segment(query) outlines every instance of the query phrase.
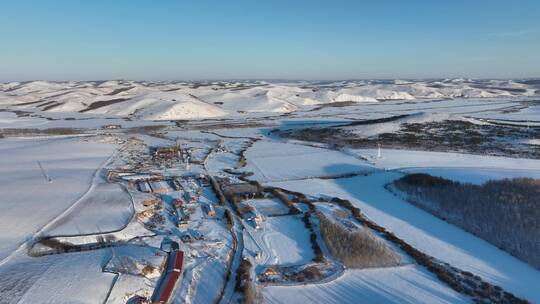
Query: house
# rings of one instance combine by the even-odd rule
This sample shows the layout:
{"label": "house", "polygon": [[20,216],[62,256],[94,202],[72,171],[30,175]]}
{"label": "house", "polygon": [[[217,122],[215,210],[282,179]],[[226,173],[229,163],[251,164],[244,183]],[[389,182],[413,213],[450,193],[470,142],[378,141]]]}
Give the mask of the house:
{"label": "house", "polygon": [[253,206],[249,205],[243,208],[244,212],[244,217],[247,221],[251,222],[256,229],[260,229],[264,221],[264,219],[261,215]]}
{"label": "house", "polygon": [[146,180],[140,180],[142,181],[138,181],[138,185],[139,191],[148,193],[151,192],[152,192],[152,190]]}
{"label": "house", "polygon": [[258,193],[260,193],[262,189],[260,189],[258,185],[253,184],[249,183],[240,183],[238,184],[231,184],[223,186],[223,191],[225,195],[225,196],[230,197],[235,196],[239,196],[243,197],[250,198],[256,197]]}
{"label": "house", "polygon": [[201,186],[202,187],[209,187],[211,185],[209,180],[206,176],[201,174],[199,178]]}
{"label": "house", "polygon": [[155,147],[151,148],[152,156],[156,159],[169,159],[178,158],[179,156],[179,147],[177,146],[173,146],[169,147]]}
{"label": "house", "polygon": [[187,203],[190,204],[195,203],[197,202],[197,198],[195,194],[193,192],[187,191],[184,194],[184,198]]}
{"label": "house", "polygon": [[187,243],[191,243],[192,241],[192,239],[190,235],[188,234],[184,235],[182,235],[180,239],[183,241],[181,242]]}
{"label": "house", "polygon": [[164,193],[168,192],[168,187],[166,182],[165,181],[157,180],[151,180],[150,183],[151,188],[153,193]]}
{"label": "house", "polygon": [[216,214],[214,206],[211,204],[205,204],[204,207],[204,209],[207,215],[211,217],[214,217]]}
{"label": "house", "polygon": [[132,145],[142,145],[144,144],[144,140],[134,137],[130,137],[128,140],[128,143]]}
{"label": "house", "polygon": [[267,269],[262,272],[263,277],[264,276],[271,277],[275,277],[280,275],[276,270],[274,267],[268,267]]}
{"label": "house", "polygon": [[174,207],[178,209],[178,208],[182,208],[184,205],[184,201],[180,198],[176,198],[174,199],[173,199],[172,203],[174,206]]}
{"label": "house", "polygon": [[172,250],[172,240],[170,238],[166,237],[162,240],[160,247],[161,250],[167,252],[171,252]]}
{"label": "house", "polygon": [[126,302],[128,304],[150,304],[151,302],[150,300],[144,297],[137,295],[135,295]]}
{"label": "house", "polygon": [[176,191],[182,190],[182,188],[180,182],[179,183],[178,179],[174,178],[175,179],[170,180],[170,184],[171,184],[173,189]]}
{"label": "house", "polygon": [[255,223],[255,227],[256,229],[260,229],[262,225],[263,221],[263,220],[262,216],[258,213],[257,213],[254,219]]}
{"label": "house", "polygon": [[107,180],[110,182],[118,181],[120,178],[118,172],[111,170],[109,170],[107,174]]}
{"label": "house", "polygon": [[142,202],[143,206],[147,208],[157,204],[160,202],[154,199],[147,199],[149,200],[145,200]]}
{"label": "house", "polygon": [[108,125],[104,125],[100,128],[105,129],[120,129],[121,127],[121,125],[119,124],[106,124]]}

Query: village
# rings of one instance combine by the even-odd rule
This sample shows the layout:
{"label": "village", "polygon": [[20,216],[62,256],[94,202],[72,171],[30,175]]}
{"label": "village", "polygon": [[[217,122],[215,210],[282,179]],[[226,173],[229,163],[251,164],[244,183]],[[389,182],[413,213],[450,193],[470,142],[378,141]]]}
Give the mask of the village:
{"label": "village", "polygon": [[189,168],[190,154],[176,145],[165,147],[149,147],[148,152],[148,158],[138,159],[143,167],[154,170],[144,173],[126,168],[117,168],[109,170],[107,178],[111,182],[124,183],[128,191],[138,193],[132,197],[140,197],[142,209],[135,214],[137,220],[143,223],[145,228],[162,237],[160,249],[167,254],[167,258],[161,267],[161,276],[155,286],[151,296],[136,294],[129,299],[127,303],[169,303],[174,292],[182,278],[185,256],[190,253],[189,246],[195,241],[203,241],[206,237],[194,226],[194,222],[209,219],[216,219],[216,208],[211,200],[207,198],[209,185],[208,178],[202,174],[191,174],[184,172],[183,176],[164,176],[156,172],[155,168],[169,168],[181,166]]}
{"label": "village", "polygon": [[[191,156],[188,149],[182,150],[178,145],[166,146],[148,146],[140,138],[132,137],[122,141],[125,147],[108,167],[102,170],[103,183],[120,186],[132,199],[133,213],[126,226],[118,231],[94,234],[56,235],[52,233],[38,238],[29,249],[29,255],[39,257],[76,252],[85,252],[109,248],[112,254],[102,271],[116,274],[120,277],[110,290],[106,303],[171,303],[176,290],[183,288],[191,288],[191,283],[187,280],[184,286],[181,282],[187,267],[188,271],[199,265],[208,255],[226,261],[231,244],[227,245],[227,224],[225,218],[225,208],[219,207],[208,177],[204,174],[187,170],[198,164],[190,164]],[[175,169],[174,175],[165,175],[163,168]]]}
{"label": "village", "polygon": [[[105,145],[111,147],[83,182],[88,188],[72,205],[32,237],[21,250],[31,263],[45,264],[51,260],[80,265],[93,256],[94,263],[73,273],[79,276],[98,276],[93,282],[104,281],[101,294],[94,296],[104,303],[282,303],[290,298],[310,298],[312,294],[325,294],[327,285],[335,291],[348,290],[338,298],[351,300],[374,284],[391,284],[395,281],[408,287],[409,278],[420,285],[403,291],[405,297],[418,293],[429,299],[429,291],[418,287],[429,283],[459,302],[467,298],[482,303],[492,301],[522,303],[518,297],[492,281],[487,280],[469,267],[439,254],[401,233],[414,230],[389,228],[383,224],[393,218],[380,219],[379,203],[392,211],[405,204],[391,183],[405,173],[385,167],[395,159],[394,153],[380,144],[359,154],[329,144],[303,142],[272,126],[257,128],[250,125],[229,129],[216,122],[213,129],[205,122],[155,127],[126,128],[119,124],[103,124],[81,132],[80,136],[54,137],[49,134],[42,139],[57,146],[64,141],[83,150],[90,146]],[[51,161],[33,161],[36,183],[55,195],[63,192]],[[446,156],[431,155],[446,165]]]}
{"label": "village", "polygon": [[[237,150],[231,152],[223,140],[215,140],[201,151],[201,143],[185,141],[161,142],[157,145],[149,145],[142,139],[132,137],[127,140],[115,166],[109,166],[105,176],[109,183],[120,184],[132,197],[135,208],[133,220],[139,224],[138,228],[123,234],[102,235],[97,242],[94,238],[88,245],[80,242],[79,248],[109,246],[118,255],[121,251],[137,264],[147,265],[149,258],[119,248],[134,244],[159,248],[154,254],[163,257],[158,261],[153,261],[151,275],[147,267],[139,267],[147,272],[131,280],[144,280],[147,287],[137,291],[118,283],[111,290],[108,302],[147,303],[173,303],[175,298],[201,297],[197,290],[205,279],[195,277],[212,272],[223,273],[221,288],[215,288],[206,298],[219,303],[227,298],[242,302],[252,302],[255,294],[254,282],[296,281],[305,276],[307,281],[315,281],[342,271],[337,263],[324,259],[319,244],[322,240],[311,227],[311,236],[304,226],[312,227],[305,212],[311,210],[307,198],[285,193],[277,189],[263,187],[256,182],[246,180],[231,168],[212,175],[205,170],[207,160],[218,155],[231,154],[236,160],[251,143],[229,141]],[[271,246],[281,246],[267,243],[265,235],[291,225],[299,227],[300,242],[305,243],[309,251],[296,267],[276,267],[284,257],[273,256]],[[116,265],[113,258],[105,270],[116,272],[125,277],[129,275],[125,269]],[[248,275],[247,264],[258,265],[253,276]],[[52,240],[73,243],[69,238],[50,238],[46,244],[50,244]],[[272,226],[280,222],[285,219],[285,227]]]}

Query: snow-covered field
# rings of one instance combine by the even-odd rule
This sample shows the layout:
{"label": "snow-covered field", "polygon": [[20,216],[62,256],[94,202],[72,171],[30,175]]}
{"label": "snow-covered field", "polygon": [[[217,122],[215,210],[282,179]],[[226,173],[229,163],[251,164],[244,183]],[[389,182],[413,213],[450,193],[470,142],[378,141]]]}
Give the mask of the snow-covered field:
{"label": "snow-covered field", "polygon": [[115,274],[102,272],[102,266],[110,257],[110,250],[104,249],[94,251],[78,253],[70,253],[63,255],[55,255],[36,258],[35,257],[19,256],[0,266],[0,302],[5,303],[103,303],[113,283]]}
{"label": "snow-covered field", "polygon": [[265,303],[273,304],[290,303],[322,303],[326,304],[335,303],[412,303],[469,303],[468,299],[462,296],[436,280],[432,275],[417,267],[409,265],[398,267],[360,270],[346,270],[342,276],[328,283],[292,287],[274,286],[265,287],[263,293]]}
{"label": "snow-covered field", "polygon": [[254,229],[248,225],[244,234],[244,239],[245,247],[254,252],[261,252],[260,265],[281,265],[285,266],[305,264],[313,258],[313,253],[310,245],[309,234],[302,221],[298,216],[280,216],[274,217],[266,218],[260,229]]}
{"label": "snow-covered field", "polygon": [[2,197],[0,207],[0,234],[2,238],[0,245],[0,258],[4,258],[33,235],[67,209],[83,196],[90,188],[97,169],[104,164],[113,151],[115,146],[111,144],[84,142],[78,138],[24,139],[13,139],[0,139],[0,196]]}
{"label": "snow-covered field", "polygon": [[264,141],[256,142],[248,151],[246,155],[248,160],[248,164],[244,171],[254,172],[253,178],[263,181],[272,181],[315,177],[337,175],[351,173],[360,173],[369,172],[374,169],[366,162],[354,157],[340,152],[324,149],[289,143],[285,143]]}
{"label": "snow-covered field", "polygon": [[368,159],[376,166],[382,169],[436,168],[440,167],[447,168],[470,168],[471,170],[480,169],[500,169],[523,170],[526,177],[527,170],[536,171],[540,171],[540,160],[532,159],[513,158],[484,155],[475,155],[460,153],[434,152],[424,151],[399,150],[389,149],[381,149],[381,157],[379,158],[377,149],[359,149],[352,152]]}
{"label": "snow-covered field", "polygon": [[266,198],[262,199],[249,200],[245,203],[254,207],[260,213],[264,216],[268,216],[283,215],[289,212],[288,208],[281,202],[276,199],[271,199]]}
{"label": "snow-covered field", "polygon": [[63,236],[104,233],[119,230],[125,226],[133,214],[133,210],[131,198],[119,185],[108,183],[101,176],[88,192],[65,214],[59,220],[54,222],[43,231],[43,235],[52,236]]}

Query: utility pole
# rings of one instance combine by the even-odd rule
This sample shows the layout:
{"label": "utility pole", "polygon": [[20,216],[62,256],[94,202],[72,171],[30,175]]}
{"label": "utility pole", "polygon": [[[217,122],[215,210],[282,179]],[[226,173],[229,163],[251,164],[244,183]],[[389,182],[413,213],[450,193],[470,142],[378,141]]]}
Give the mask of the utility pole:
{"label": "utility pole", "polygon": [[42,173],[42,174],[47,181],[47,182],[52,183],[52,180],[42,165],[40,161],[37,161],[39,167]]}

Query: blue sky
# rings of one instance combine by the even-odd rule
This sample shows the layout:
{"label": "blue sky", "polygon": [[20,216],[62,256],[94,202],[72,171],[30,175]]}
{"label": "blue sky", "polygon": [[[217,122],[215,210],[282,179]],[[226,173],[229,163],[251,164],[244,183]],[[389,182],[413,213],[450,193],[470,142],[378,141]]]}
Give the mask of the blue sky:
{"label": "blue sky", "polygon": [[442,1],[399,0],[389,1],[302,1],[257,1],[217,1],[59,0],[3,0],[0,9],[0,81],[40,79],[59,80],[120,79],[216,79],[239,78],[325,79],[407,78],[460,77],[491,78],[540,77],[540,1],[464,0]]}

